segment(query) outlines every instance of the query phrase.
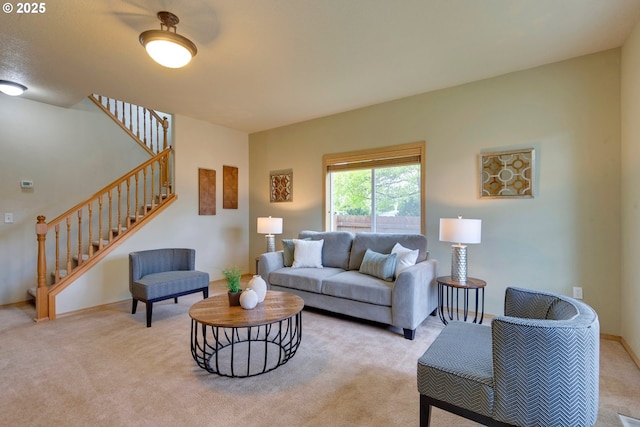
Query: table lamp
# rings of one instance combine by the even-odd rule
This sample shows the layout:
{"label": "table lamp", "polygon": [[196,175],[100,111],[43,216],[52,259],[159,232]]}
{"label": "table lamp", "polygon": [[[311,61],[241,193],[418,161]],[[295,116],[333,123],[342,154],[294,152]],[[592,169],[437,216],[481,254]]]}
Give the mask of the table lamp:
{"label": "table lamp", "polygon": [[466,244],[479,244],[481,241],[481,220],[477,219],[464,219],[460,216],[457,218],[441,218],[440,221],[439,241],[453,242],[452,249],[451,272],[451,276],[454,281],[463,282],[467,282],[467,265]]}
{"label": "table lamp", "polygon": [[265,239],[267,243],[267,252],[271,252],[275,251],[275,239],[274,234],[281,234],[283,227],[283,218],[273,218],[271,216],[267,217],[257,217],[257,232],[260,234],[265,234]]}

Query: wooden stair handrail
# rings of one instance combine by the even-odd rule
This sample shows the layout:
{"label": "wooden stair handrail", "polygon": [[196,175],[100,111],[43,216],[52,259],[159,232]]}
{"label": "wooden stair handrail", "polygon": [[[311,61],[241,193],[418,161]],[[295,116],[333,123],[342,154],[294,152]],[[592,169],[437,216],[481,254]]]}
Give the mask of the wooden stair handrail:
{"label": "wooden stair handrail", "polygon": [[[173,148],[169,147],[111,183],[93,195],[47,223],[44,215],[37,216],[36,230],[38,247],[37,267],[36,310],[36,320],[55,319],[55,296],[82,272],[95,263],[113,249],[112,243],[120,241],[132,229],[140,225],[142,220],[148,220],[177,198],[173,192],[169,170]],[[52,286],[47,286],[47,255],[46,238],[51,231],[55,236],[55,270],[51,273],[54,277]],[[61,259],[60,252],[60,240],[66,241],[66,247],[62,250],[66,255],[66,263],[60,268]],[[71,245],[72,234],[72,225],[77,236],[77,253]],[[123,229],[121,211],[126,197],[126,224]],[[97,249],[93,250],[94,240],[91,233],[98,224]],[[108,216],[108,229],[105,241],[103,217]],[[84,242],[82,234],[83,227],[88,229],[88,240]],[[71,264],[71,257],[77,257],[77,265],[74,269]],[[113,206],[113,190],[117,191],[116,206]],[[108,198],[107,211],[104,210],[104,196]],[[83,253],[83,243],[88,247],[88,254]],[[87,208],[88,215],[84,219],[82,212]],[[135,189],[131,191],[131,180],[134,180]],[[98,206],[97,212],[93,212],[94,203]],[[117,227],[113,227],[115,214]],[[133,196],[134,206],[129,206]],[[126,191],[122,194],[122,189],[126,184]],[[144,190],[139,192],[140,184]],[[135,214],[132,220],[132,208]]]}
{"label": "wooden stair handrail", "polygon": [[85,206],[90,202],[106,194],[110,190],[114,189],[124,182],[129,178],[133,177],[138,173],[159,159],[168,155],[168,153],[172,152],[172,148],[170,147],[146,161],[134,169],[106,186],[97,192],[92,196],[79,203],[64,213],[60,215],[53,220],[47,223],[48,228],[47,231],[51,230],[52,227],[66,219],[66,218]]}

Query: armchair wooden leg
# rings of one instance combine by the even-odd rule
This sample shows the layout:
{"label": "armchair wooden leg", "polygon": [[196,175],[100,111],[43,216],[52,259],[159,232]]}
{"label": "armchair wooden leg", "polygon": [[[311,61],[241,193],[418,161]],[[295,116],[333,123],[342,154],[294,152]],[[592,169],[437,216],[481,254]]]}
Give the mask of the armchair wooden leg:
{"label": "armchair wooden leg", "polygon": [[152,311],[152,307],[153,303],[151,302],[147,302],[146,305],[146,313],[147,327],[151,327]]}
{"label": "armchair wooden leg", "polygon": [[431,406],[426,400],[424,395],[420,395],[420,427],[429,427],[430,423],[431,410]]}
{"label": "armchair wooden leg", "polygon": [[132,300],[132,314],[135,314],[137,309],[138,300],[134,298]]}

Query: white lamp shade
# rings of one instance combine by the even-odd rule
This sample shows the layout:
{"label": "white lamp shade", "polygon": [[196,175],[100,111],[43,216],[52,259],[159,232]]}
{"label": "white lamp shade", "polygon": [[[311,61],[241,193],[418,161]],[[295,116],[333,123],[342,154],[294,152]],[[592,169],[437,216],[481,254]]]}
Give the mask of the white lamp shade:
{"label": "white lamp shade", "polygon": [[481,243],[481,219],[446,218],[440,218],[440,225],[439,240],[449,242],[464,244],[477,244]]}
{"label": "white lamp shade", "polygon": [[257,217],[257,232],[260,234],[281,234],[283,227],[283,218],[261,217]]}

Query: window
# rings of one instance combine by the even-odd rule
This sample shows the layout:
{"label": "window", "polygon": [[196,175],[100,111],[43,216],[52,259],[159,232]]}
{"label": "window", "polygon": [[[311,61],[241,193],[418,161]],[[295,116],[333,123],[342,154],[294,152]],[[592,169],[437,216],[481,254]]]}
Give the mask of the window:
{"label": "window", "polygon": [[325,173],[324,205],[325,217],[325,229],[335,231],[372,231],[386,233],[424,233],[424,154],[424,142],[347,153],[331,154],[323,156],[323,165]]}

